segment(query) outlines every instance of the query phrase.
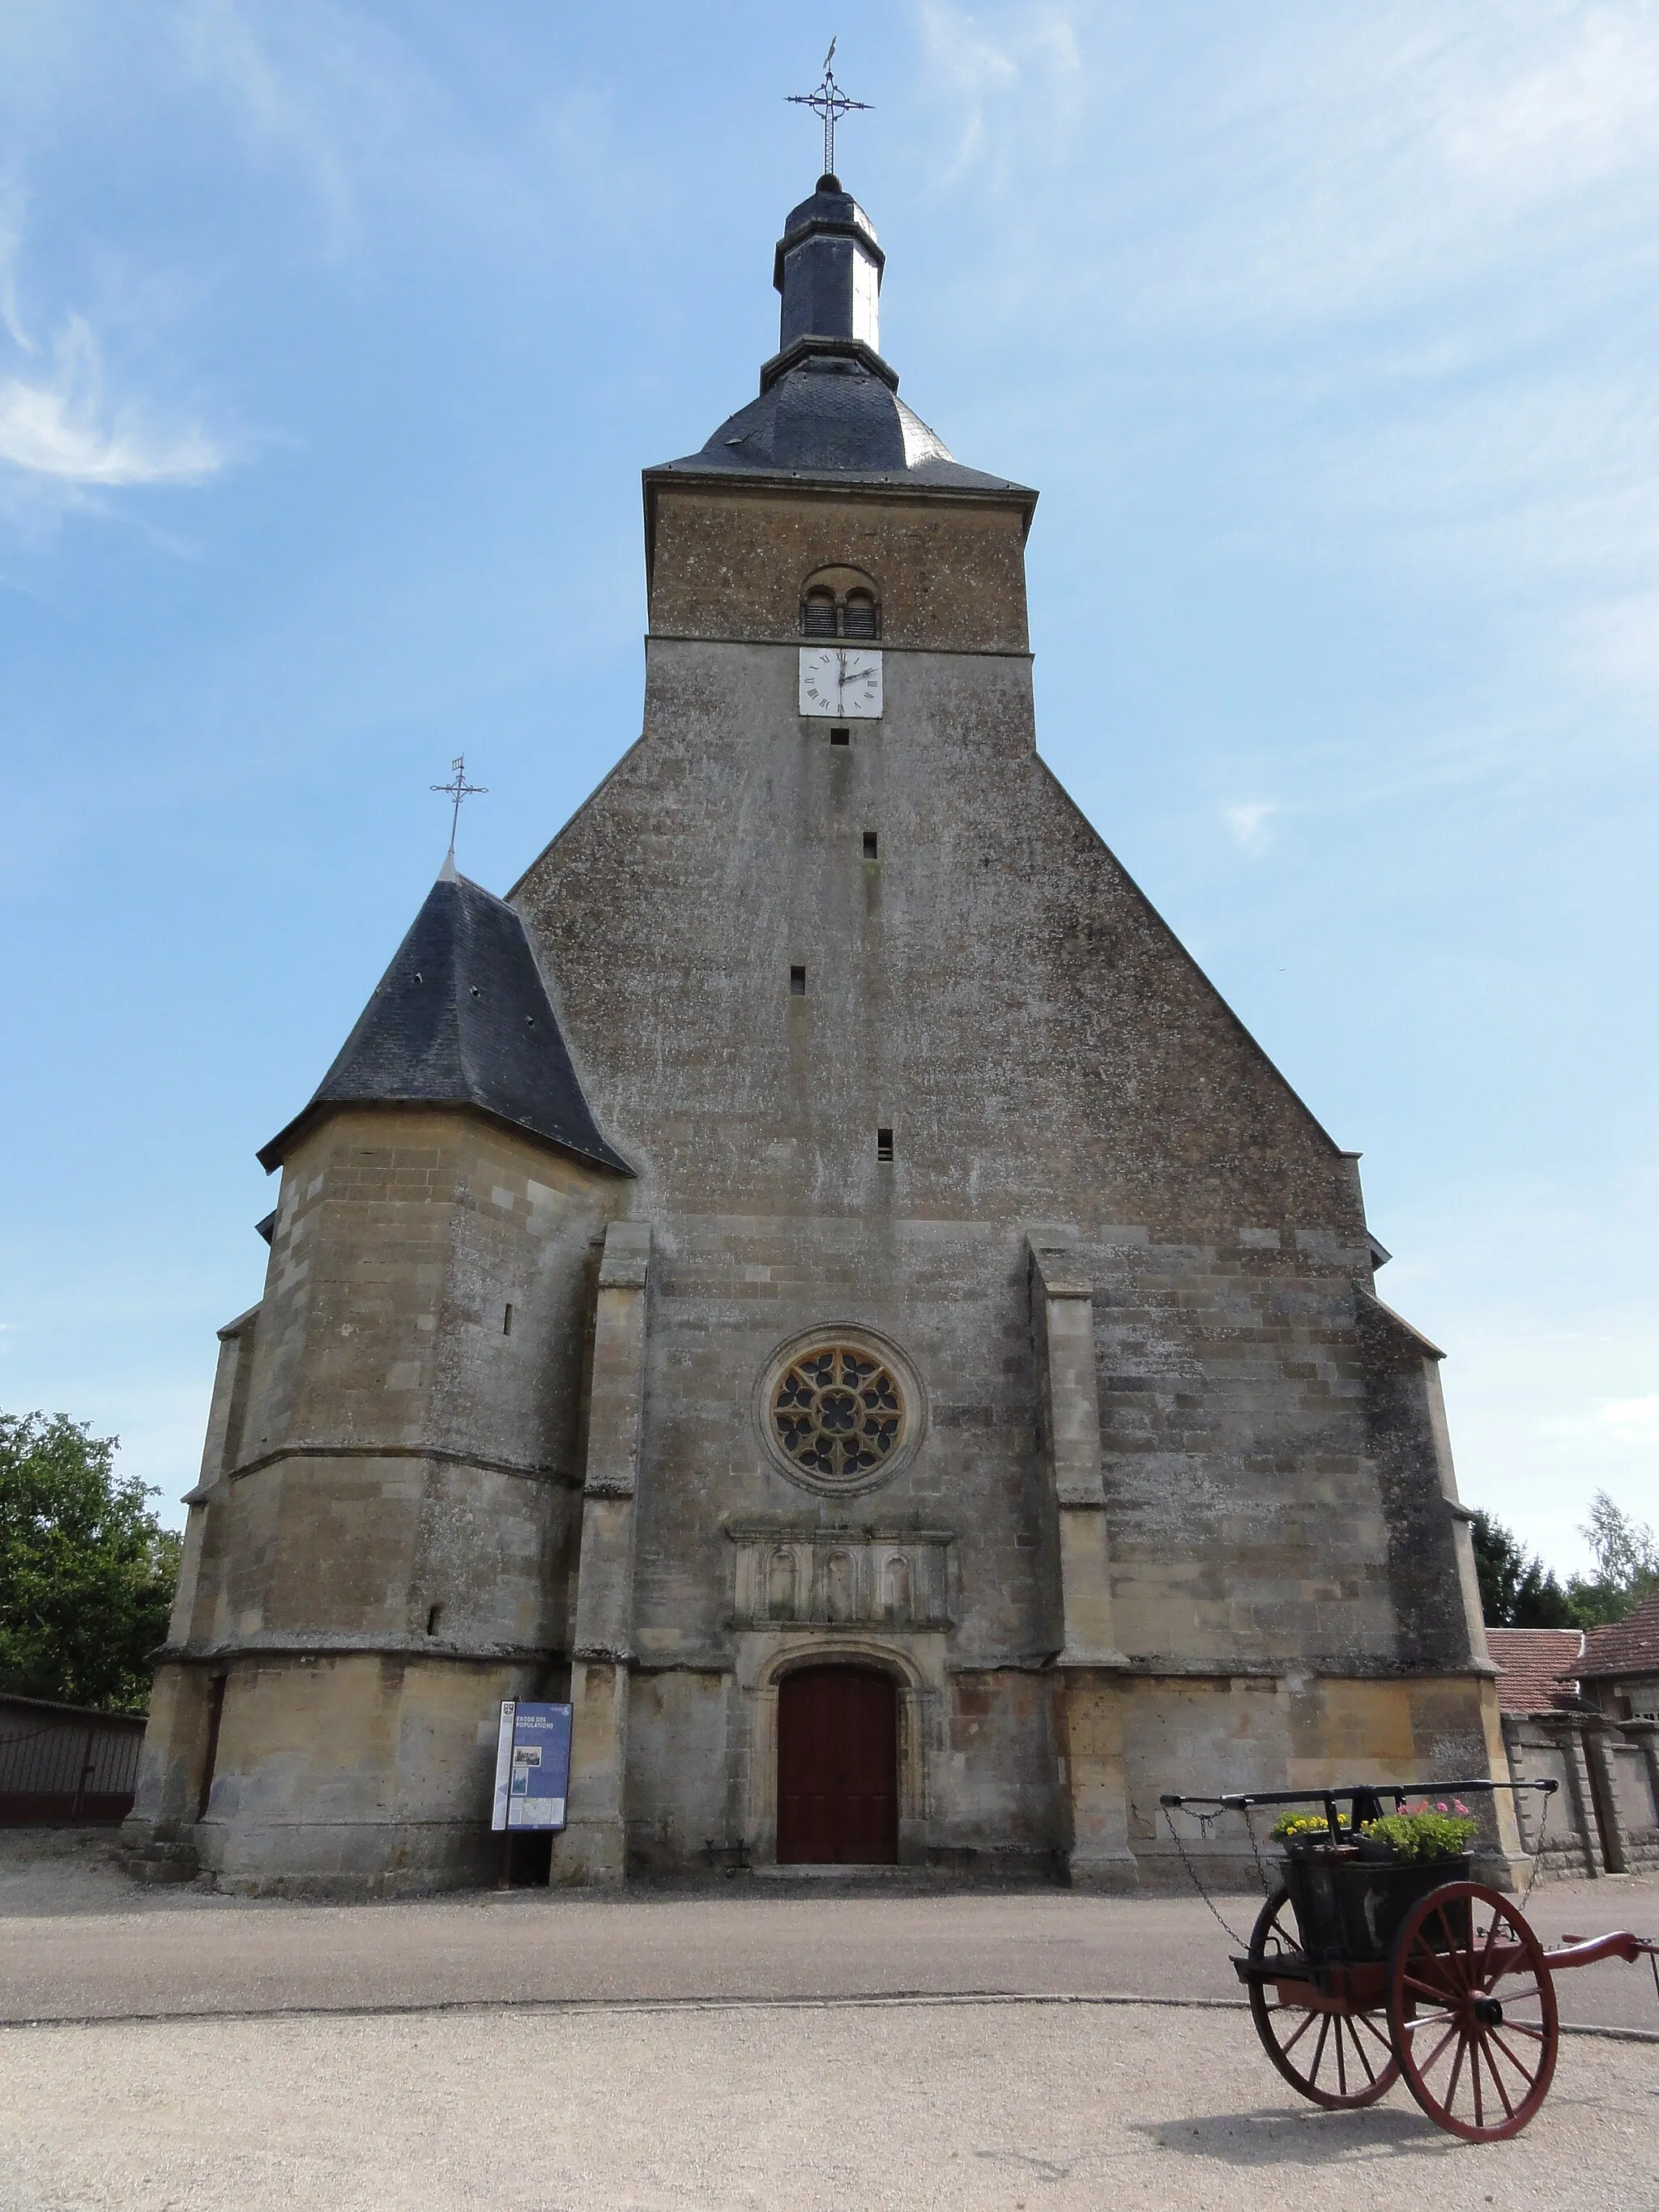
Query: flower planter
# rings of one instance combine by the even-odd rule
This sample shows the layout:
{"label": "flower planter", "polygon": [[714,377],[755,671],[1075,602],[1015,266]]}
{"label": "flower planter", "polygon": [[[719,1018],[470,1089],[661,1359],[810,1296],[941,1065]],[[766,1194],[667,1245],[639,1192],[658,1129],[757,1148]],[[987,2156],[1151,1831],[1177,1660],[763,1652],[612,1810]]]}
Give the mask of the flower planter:
{"label": "flower planter", "polygon": [[[1285,1876],[1304,1954],[1310,1960],[1381,1961],[1388,1958],[1395,1936],[1411,1906],[1436,1888],[1470,1879],[1472,1853],[1429,1861],[1385,1859],[1362,1854],[1355,1844],[1291,1848],[1285,1853]],[[1451,1941],[1468,1941],[1468,1904],[1463,1900],[1446,1908]]]}

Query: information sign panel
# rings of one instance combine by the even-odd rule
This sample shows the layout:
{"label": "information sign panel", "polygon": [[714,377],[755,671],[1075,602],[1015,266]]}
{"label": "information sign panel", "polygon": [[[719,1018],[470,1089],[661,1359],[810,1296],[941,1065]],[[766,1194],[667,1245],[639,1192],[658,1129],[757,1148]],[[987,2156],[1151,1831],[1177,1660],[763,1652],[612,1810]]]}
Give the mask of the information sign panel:
{"label": "information sign panel", "polygon": [[565,1826],[570,1755],[572,1707],[568,1704],[508,1699],[501,1702],[491,1826],[494,1831],[531,1829],[557,1832]]}

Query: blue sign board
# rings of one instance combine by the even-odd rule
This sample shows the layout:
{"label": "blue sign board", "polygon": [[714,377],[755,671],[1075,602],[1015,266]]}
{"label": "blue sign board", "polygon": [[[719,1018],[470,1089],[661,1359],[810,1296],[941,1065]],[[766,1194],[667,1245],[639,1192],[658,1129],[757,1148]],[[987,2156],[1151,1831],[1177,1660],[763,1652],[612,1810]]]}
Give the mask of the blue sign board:
{"label": "blue sign board", "polygon": [[491,1826],[494,1831],[531,1829],[556,1832],[565,1827],[570,1758],[572,1709],[570,1705],[508,1699],[501,1703]]}

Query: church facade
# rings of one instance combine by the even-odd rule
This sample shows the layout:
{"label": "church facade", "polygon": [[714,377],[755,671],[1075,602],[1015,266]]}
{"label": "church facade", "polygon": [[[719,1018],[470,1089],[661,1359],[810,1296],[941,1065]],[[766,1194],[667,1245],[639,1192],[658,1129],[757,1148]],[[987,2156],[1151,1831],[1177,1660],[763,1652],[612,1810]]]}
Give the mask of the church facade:
{"label": "church facade", "polygon": [[[318,1093],[260,1155],[282,1176],[262,1299],[228,1328],[128,1841],[137,1871],[212,1874],[240,1890],[398,1890],[486,1879],[498,1701],[568,1695],[574,1710],[568,1826],[551,1846],[555,1881],[880,1861],[1132,1888],[1178,1872],[1160,1792],[1505,1772],[1467,1523],[1453,1476],[1433,1347],[1379,1301],[1357,1168],[1264,1056],[1061,788],[1036,751],[1023,557],[1036,495],[960,464],[900,398],[877,331],[884,256],[866,215],[829,175],[788,219],[775,263],[782,331],[758,394],[694,454],[644,474],[648,613],[643,735],[502,901],[447,867]],[[1504,1811],[1492,1856],[1518,1848]]]}

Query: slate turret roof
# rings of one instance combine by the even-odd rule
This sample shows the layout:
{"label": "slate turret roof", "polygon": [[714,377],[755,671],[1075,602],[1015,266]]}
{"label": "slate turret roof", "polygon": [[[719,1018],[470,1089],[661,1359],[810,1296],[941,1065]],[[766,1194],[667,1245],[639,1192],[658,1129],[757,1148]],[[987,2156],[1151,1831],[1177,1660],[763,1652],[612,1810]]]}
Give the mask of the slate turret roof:
{"label": "slate turret roof", "polygon": [[761,370],[760,395],[720,425],[699,452],[646,471],[647,479],[678,476],[828,477],[836,481],[1018,495],[1033,506],[1036,496],[1028,487],[962,465],[938,435],[897,395],[898,376],[877,349],[877,301],[885,259],[866,215],[835,176],[825,175],[812,195],[790,212],[775,256],[774,283],[781,298],[780,350]]}
{"label": "slate turret roof", "polygon": [[466,1106],[622,1175],[634,1171],[602,1136],[580,1085],[520,918],[512,907],[457,873],[447,861],[392,963],[308,1105],[257,1155],[268,1171],[276,1169],[300,1135],[331,1106],[372,1104]]}

